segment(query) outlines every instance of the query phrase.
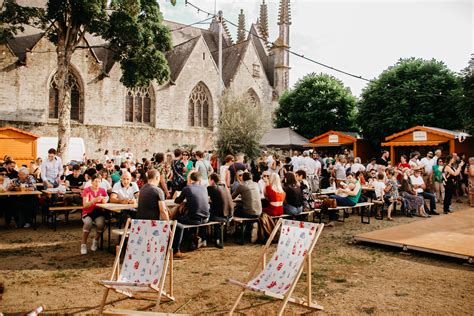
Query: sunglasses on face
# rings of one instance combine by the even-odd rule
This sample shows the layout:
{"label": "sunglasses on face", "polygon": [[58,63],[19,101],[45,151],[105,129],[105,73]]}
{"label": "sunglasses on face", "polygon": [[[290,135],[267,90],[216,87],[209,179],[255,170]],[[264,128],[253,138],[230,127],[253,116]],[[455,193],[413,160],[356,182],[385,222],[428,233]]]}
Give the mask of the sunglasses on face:
{"label": "sunglasses on face", "polygon": [[266,175],[263,175],[263,178],[268,178],[270,176]]}

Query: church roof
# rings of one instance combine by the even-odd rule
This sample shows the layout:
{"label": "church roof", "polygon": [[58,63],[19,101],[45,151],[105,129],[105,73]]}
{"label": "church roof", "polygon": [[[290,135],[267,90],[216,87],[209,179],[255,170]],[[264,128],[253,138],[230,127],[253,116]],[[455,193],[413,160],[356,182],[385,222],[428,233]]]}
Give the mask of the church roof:
{"label": "church roof", "polygon": [[[230,82],[234,77],[240,63],[243,57],[250,42],[250,40],[246,40],[242,42],[228,47],[222,50],[223,66],[223,80],[225,85],[229,86]],[[217,65],[218,59],[218,51],[213,51],[212,55]]]}
{"label": "church roof", "polygon": [[197,43],[200,37],[201,36],[196,37],[191,39],[174,47],[170,52],[166,53],[166,57],[171,73],[170,77],[171,81],[176,81],[186,62]]}
{"label": "church roof", "polygon": [[44,33],[38,33],[34,34],[26,35],[7,39],[7,43],[12,51],[18,58],[22,62],[24,62],[26,58],[26,52],[34,47],[34,46],[42,37]]}

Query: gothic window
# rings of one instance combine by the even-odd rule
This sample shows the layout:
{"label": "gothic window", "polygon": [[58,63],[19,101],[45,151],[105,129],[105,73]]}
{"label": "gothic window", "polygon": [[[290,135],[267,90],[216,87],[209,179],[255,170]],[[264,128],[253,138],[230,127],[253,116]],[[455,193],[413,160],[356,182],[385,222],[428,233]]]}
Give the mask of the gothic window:
{"label": "gothic window", "polygon": [[251,87],[247,92],[249,95],[252,101],[252,102],[255,106],[260,105],[260,100],[256,92]]}
{"label": "gothic window", "polygon": [[128,89],[127,91],[125,103],[125,121],[132,123],[143,123],[148,124],[152,122],[152,95],[153,95],[151,86],[147,87],[140,87]]}
{"label": "gothic window", "polygon": [[212,103],[209,90],[202,82],[199,82],[193,89],[189,97],[188,108],[188,126],[193,127],[210,127],[212,118]]}
{"label": "gothic window", "polygon": [[[70,115],[70,119],[74,121],[82,121],[83,117],[83,92],[76,77],[70,70],[68,76],[68,81],[66,85],[66,89],[69,89],[71,106]],[[53,119],[57,119],[59,116],[59,108],[58,104],[59,98],[58,96],[59,94],[57,86],[57,73],[56,73],[50,83],[49,90],[49,118]]]}

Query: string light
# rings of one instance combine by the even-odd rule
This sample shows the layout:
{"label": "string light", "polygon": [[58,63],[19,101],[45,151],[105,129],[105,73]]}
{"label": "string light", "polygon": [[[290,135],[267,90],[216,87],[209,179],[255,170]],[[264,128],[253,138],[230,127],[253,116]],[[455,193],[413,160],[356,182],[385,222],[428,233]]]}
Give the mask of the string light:
{"label": "string light", "polygon": [[[302,54],[297,53],[289,49],[286,49],[289,53],[296,56],[321,66],[332,70],[355,78],[361,80],[368,82],[374,82],[374,80],[371,80],[358,75],[353,74],[348,72],[317,61],[313,59],[307,57]],[[389,84],[387,84],[387,87],[391,87],[393,89],[403,89],[407,91],[413,91],[419,95],[432,96],[440,97],[438,96],[445,96],[449,97],[449,94],[443,94],[440,91],[438,94],[426,92],[427,93],[421,93],[416,90],[411,90],[410,88],[401,86],[393,87]],[[195,5],[188,0],[185,0],[186,5],[189,5],[202,12],[215,17],[216,15],[205,10]],[[252,33],[250,30],[244,29],[245,32],[254,36],[264,41],[265,43],[274,44],[274,42],[270,42],[257,34]],[[232,25],[236,27],[240,27],[238,25],[227,19],[223,17],[223,20]],[[454,94],[450,97],[456,97]],[[462,95],[463,99],[466,96]]]}

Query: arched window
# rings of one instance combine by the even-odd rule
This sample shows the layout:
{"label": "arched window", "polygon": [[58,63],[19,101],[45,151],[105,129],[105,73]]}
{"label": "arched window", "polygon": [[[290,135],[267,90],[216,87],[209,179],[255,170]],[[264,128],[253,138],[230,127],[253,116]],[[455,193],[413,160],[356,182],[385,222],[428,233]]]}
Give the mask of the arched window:
{"label": "arched window", "polygon": [[255,106],[260,105],[260,100],[257,94],[254,89],[250,88],[247,92],[249,95],[252,101],[252,102]]}
{"label": "arched window", "polygon": [[135,123],[147,123],[147,124],[152,122],[152,108],[153,91],[150,85],[149,87],[140,87],[128,89],[127,91],[125,103],[125,121]]}
{"label": "arched window", "polygon": [[193,89],[189,97],[188,112],[188,125],[191,127],[211,127],[212,123],[212,103],[209,90],[203,82],[199,82]]}
{"label": "arched window", "polygon": [[[70,119],[74,121],[83,121],[83,92],[78,79],[70,69],[68,76],[68,81],[65,87],[70,90],[71,104]],[[53,77],[50,83],[49,88],[49,118],[53,119],[57,119],[59,115],[58,99],[57,76],[57,72]]]}

